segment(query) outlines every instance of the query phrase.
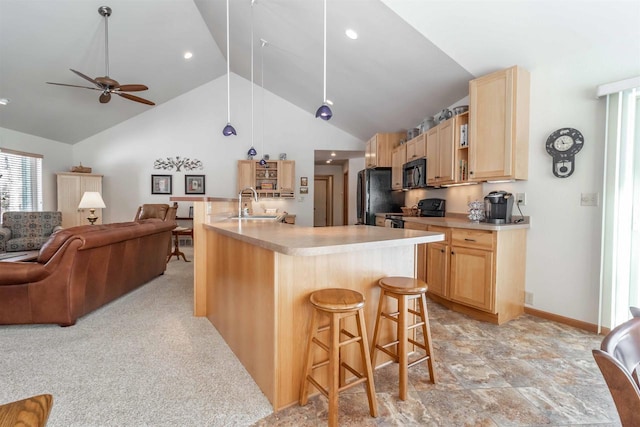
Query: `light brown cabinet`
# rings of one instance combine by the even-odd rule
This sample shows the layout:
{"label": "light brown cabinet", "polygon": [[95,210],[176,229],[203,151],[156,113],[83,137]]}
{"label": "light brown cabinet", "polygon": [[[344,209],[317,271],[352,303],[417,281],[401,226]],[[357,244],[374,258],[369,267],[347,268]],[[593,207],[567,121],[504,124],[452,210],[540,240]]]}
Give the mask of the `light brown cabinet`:
{"label": "light brown cabinet", "polygon": [[403,144],[393,149],[392,154],[392,184],[391,186],[393,190],[401,190],[403,185],[403,166],[407,159],[406,160],[407,145]]}
{"label": "light brown cabinet", "polygon": [[406,161],[409,162],[426,156],[426,135],[423,133],[412,139],[406,143]]}
{"label": "light brown cabinet", "polygon": [[416,272],[418,278],[425,281],[429,285],[428,296],[449,308],[482,320],[500,324],[519,316],[524,312],[525,261],[526,245],[526,229],[519,229],[492,231],[435,226],[405,221],[405,228],[442,232],[446,236],[443,241],[418,246]]}
{"label": "light brown cabinet", "polygon": [[238,160],[237,187],[238,192],[247,187],[253,187],[257,192],[259,197],[276,198],[293,198],[295,185],[295,161],[288,160],[278,161],[267,161],[266,165],[260,165],[259,161],[247,160]]}
{"label": "light brown cabinet", "polygon": [[366,143],[365,156],[365,164],[366,168],[386,167],[392,167],[392,150],[399,145],[400,140],[405,133],[377,133]]}
{"label": "light brown cabinet", "polygon": [[427,166],[427,184],[430,186],[437,186],[443,184],[452,183],[454,180],[454,128],[455,118],[452,118],[428,130],[426,136]]}
{"label": "light brown cabinet", "polygon": [[[79,225],[88,225],[89,223],[86,218],[89,214],[88,209],[79,209],[78,206],[85,191],[89,191],[102,193],[102,175],[66,172],[57,173],[57,210],[62,213],[62,227],[67,228]],[[95,214],[98,218],[96,224],[102,224],[102,209],[96,209]]]}
{"label": "light brown cabinet", "polygon": [[476,181],[497,180],[527,179],[528,173],[529,108],[530,98],[530,77],[528,71],[520,67],[515,66],[470,81],[469,86],[470,105],[469,110],[469,178]]}

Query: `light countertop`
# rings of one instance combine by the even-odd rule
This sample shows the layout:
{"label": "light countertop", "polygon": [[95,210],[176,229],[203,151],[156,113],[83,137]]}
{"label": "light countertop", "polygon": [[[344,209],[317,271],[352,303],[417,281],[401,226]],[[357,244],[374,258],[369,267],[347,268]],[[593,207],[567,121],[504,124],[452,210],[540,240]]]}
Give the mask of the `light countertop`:
{"label": "light countertop", "polygon": [[267,249],[287,255],[300,256],[310,256],[358,251],[386,247],[402,246],[442,241],[445,236],[441,233],[403,229],[358,225],[327,227],[305,227],[265,221],[226,220],[224,221],[206,223],[205,227],[221,234]]}
{"label": "light countertop", "polygon": [[[524,221],[519,223],[499,224],[495,224],[483,222],[476,223],[472,222],[464,215],[455,215],[457,216],[434,217],[412,217],[404,216],[403,219],[406,222],[410,222],[447,227],[463,228],[468,229],[489,230],[494,231],[520,229],[526,229],[530,228],[530,218],[526,216],[524,217]],[[520,219],[520,216],[512,216],[513,221]]]}

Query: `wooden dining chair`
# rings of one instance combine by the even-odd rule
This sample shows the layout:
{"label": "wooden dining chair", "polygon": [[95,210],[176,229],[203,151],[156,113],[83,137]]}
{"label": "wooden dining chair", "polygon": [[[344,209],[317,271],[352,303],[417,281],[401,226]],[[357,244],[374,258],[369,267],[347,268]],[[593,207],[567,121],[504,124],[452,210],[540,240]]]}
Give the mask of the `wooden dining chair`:
{"label": "wooden dining chair", "polygon": [[640,364],[640,317],[633,318],[611,330],[602,341],[601,348],[592,350],[594,358],[600,369],[609,389],[617,409],[623,427],[635,427],[640,426],[640,384],[637,371]]}
{"label": "wooden dining chair", "polygon": [[12,427],[16,426],[29,427],[42,427],[46,425],[53,403],[53,397],[49,394],[43,394],[41,395],[33,396],[22,400],[0,405],[0,427]]}

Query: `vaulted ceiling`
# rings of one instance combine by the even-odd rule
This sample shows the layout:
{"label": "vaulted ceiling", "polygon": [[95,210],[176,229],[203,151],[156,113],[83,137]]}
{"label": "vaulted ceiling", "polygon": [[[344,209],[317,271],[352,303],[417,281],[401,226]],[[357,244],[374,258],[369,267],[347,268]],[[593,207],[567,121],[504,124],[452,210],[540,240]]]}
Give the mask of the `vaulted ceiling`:
{"label": "vaulted ceiling", "polygon": [[[640,3],[636,0],[599,1],[539,0],[497,1],[425,0],[327,0],[327,97],[334,102],[332,124],[364,140],[377,131],[391,131],[411,127],[467,95],[469,79],[516,63],[532,70],[551,61],[562,60],[584,51],[594,51],[594,67],[600,61],[619,61],[620,76],[612,76],[612,80],[631,77],[640,70]],[[114,12],[109,19],[109,75],[123,84],[145,83],[150,90],[134,94],[161,104],[226,73],[226,2],[222,0],[0,0],[0,98],[10,98],[10,105],[0,107],[0,127],[72,144],[154,107],[115,97],[107,104],[98,103],[99,92],[44,84],[48,81],[82,86],[91,84],[70,71],[70,67],[92,77],[105,75],[104,18],[97,13],[100,6],[109,5]],[[312,114],[322,102],[322,0],[256,0],[230,0],[230,71],[250,80],[251,21],[254,27],[254,78],[271,91]],[[345,28],[355,28],[360,37],[353,41],[344,35]],[[190,61],[182,58],[185,51],[194,52]]]}

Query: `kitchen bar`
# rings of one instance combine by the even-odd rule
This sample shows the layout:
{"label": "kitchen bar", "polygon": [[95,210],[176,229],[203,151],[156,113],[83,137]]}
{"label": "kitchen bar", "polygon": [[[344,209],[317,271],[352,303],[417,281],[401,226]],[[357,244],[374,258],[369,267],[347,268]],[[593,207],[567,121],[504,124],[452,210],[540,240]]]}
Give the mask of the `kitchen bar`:
{"label": "kitchen bar", "polygon": [[[310,293],[321,288],[340,287],[356,290],[364,294],[367,302],[365,309],[367,332],[372,337],[379,291],[376,283],[382,277],[395,275],[416,277],[416,245],[443,240],[442,233],[363,226],[353,226],[318,228],[290,226],[277,223],[224,219],[225,201],[219,203],[203,200],[194,202],[194,216],[196,279],[195,301],[196,315],[207,316],[270,401],[276,411],[297,402],[301,380],[306,339],[311,315],[308,299]],[[353,356],[347,351],[347,359]],[[387,362],[381,358],[380,364]]]}

